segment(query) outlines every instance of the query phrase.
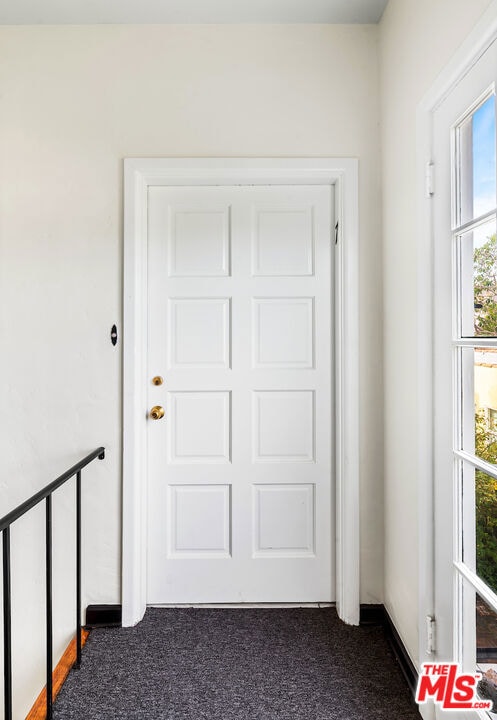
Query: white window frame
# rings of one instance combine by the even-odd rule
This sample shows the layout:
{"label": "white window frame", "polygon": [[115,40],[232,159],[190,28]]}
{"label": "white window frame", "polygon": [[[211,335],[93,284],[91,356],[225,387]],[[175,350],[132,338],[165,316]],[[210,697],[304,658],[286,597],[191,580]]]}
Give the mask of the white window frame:
{"label": "white window frame", "polygon": [[[437,188],[432,186],[430,168],[434,155],[433,138],[433,118],[437,108],[497,38],[497,0],[494,0],[420,103],[417,114],[417,179],[418,233],[417,273],[418,311],[417,344],[417,375],[419,406],[418,419],[418,439],[419,587],[419,664],[437,659],[436,639],[435,648],[430,649],[430,624],[426,620],[436,616],[437,608],[435,594],[435,549],[434,460],[435,456],[434,437],[434,342],[433,338],[435,302],[433,212],[432,193],[437,193]],[[428,720],[434,717],[434,707],[427,705],[420,707],[421,715]]]}
{"label": "white window frame", "polygon": [[146,315],[147,301],[146,224],[147,192],[149,186],[267,184],[334,184],[336,192],[336,216],[339,226],[336,260],[336,313],[335,318],[336,358],[336,568],[337,610],[342,620],[350,624],[359,624],[360,603],[359,592],[360,567],[359,506],[359,308],[358,161],[353,158],[271,159],[187,159],[125,159],[124,231],[123,480],[122,551],[122,620],[124,626],[132,626],[141,620],[146,609],[146,400]]}

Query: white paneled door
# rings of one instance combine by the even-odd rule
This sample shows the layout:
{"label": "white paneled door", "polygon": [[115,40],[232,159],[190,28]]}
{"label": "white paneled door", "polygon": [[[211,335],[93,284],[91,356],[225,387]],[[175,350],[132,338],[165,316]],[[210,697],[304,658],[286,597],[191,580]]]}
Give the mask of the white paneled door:
{"label": "white paneled door", "polygon": [[[148,420],[148,604],[275,602],[313,602],[334,600],[334,586],[332,366],[333,187],[315,186],[150,187],[148,198],[149,407],[162,406],[164,417]],[[154,385],[154,377],[163,377],[163,384]]]}

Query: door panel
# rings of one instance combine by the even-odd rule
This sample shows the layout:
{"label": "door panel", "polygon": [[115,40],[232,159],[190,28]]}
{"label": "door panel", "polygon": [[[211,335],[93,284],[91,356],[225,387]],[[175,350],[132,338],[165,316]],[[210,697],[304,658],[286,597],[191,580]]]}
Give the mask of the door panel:
{"label": "door panel", "polygon": [[[149,423],[148,603],[285,602],[330,601],[334,599],[332,468],[332,292],[333,262],[331,241],[333,190],[328,186],[240,186],[232,187],[153,187],[149,189],[148,216],[149,407],[163,405],[166,417]],[[150,382],[156,374],[164,377],[164,385],[156,387]]]}

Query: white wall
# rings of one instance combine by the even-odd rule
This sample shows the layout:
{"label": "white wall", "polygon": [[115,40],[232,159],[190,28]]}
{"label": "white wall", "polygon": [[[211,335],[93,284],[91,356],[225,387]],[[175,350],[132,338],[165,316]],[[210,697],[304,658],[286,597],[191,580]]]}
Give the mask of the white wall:
{"label": "white wall", "polygon": [[[0,223],[1,393],[1,507],[5,512],[101,442],[107,449],[107,460],[95,463],[83,476],[85,528],[85,603],[120,603],[121,401],[121,345],[113,349],[108,336],[114,321],[121,327],[122,259],[122,158],[134,156],[356,156],[360,158],[361,288],[361,492],[362,602],[381,602],[383,593],[381,287],[377,27],[371,26],[158,26],[0,27]],[[13,532],[15,585],[14,628],[16,639],[15,695],[18,699],[16,717],[22,716],[43,684],[42,670],[35,660],[43,658],[43,509]],[[73,547],[65,541],[57,551],[56,591],[58,607],[71,594],[64,567],[71,567]],[[55,503],[57,533],[65,538],[72,532],[71,488]],[[56,618],[58,653],[68,643],[71,614]]]}
{"label": "white wall", "polygon": [[417,258],[416,107],[439,73],[489,4],[490,0],[390,0],[380,25],[380,64],[383,190],[384,351],[385,419],[385,604],[414,661],[418,661],[418,563],[417,420],[416,353],[417,311],[416,266]]}

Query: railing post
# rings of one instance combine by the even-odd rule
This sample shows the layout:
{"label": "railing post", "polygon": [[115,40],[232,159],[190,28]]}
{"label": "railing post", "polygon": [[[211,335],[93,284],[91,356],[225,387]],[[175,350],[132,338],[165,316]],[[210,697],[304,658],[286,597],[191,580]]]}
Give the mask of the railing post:
{"label": "railing post", "polygon": [[47,709],[46,716],[47,720],[52,720],[52,707],[53,691],[52,682],[53,660],[53,629],[52,606],[52,512],[51,495],[46,496],[46,641],[47,645],[46,660],[47,665],[46,670],[46,703]]}
{"label": "railing post", "polygon": [[77,651],[76,656],[76,667],[80,669],[81,663],[81,585],[81,471],[78,471],[76,478],[76,647]]}
{"label": "railing post", "polygon": [[53,692],[53,614],[52,591],[52,493],[76,474],[77,502],[76,515],[77,549],[77,597],[76,601],[77,621],[77,667],[81,661],[81,605],[82,601],[81,584],[81,469],[85,467],[97,457],[102,460],[105,458],[105,447],[99,447],[16,508],[0,518],[0,531],[2,535],[3,613],[4,671],[4,720],[12,720],[12,633],[11,610],[11,573],[10,528],[14,522],[45,499],[46,503],[46,673],[46,720],[52,720]]}
{"label": "railing post", "polygon": [[10,562],[10,525],[2,531],[3,557],[3,618],[4,640],[4,714],[5,720],[12,720],[12,675],[11,620],[11,585]]}

